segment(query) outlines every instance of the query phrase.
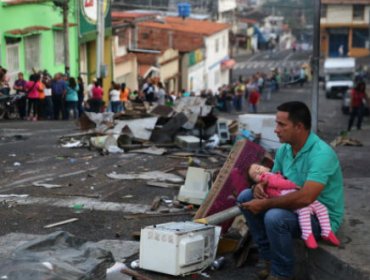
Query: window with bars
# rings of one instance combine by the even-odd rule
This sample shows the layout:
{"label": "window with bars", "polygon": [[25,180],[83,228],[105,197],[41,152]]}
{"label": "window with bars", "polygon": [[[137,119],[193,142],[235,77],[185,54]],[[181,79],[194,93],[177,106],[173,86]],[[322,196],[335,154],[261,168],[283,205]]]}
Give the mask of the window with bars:
{"label": "window with bars", "polygon": [[356,29],[353,29],[353,34],[352,47],[357,48],[364,48],[368,46],[369,38],[369,32],[367,28],[361,28],[363,29],[358,28],[354,28]]}
{"label": "window with bars", "polygon": [[54,60],[56,65],[64,64],[65,61],[64,56],[64,36],[63,31],[57,30],[55,30],[54,33],[54,53],[55,55]]}
{"label": "window with bars", "polygon": [[40,35],[31,35],[26,37],[25,38],[25,50],[26,68],[27,72],[31,73],[33,69],[37,69],[36,70],[40,69]]}
{"label": "window with bars", "polygon": [[364,5],[353,5],[353,19],[356,20],[364,20]]}
{"label": "window with bars", "polygon": [[20,70],[19,59],[19,45],[17,44],[6,45],[7,60],[7,64],[8,74],[10,78],[11,81],[14,81],[16,78],[17,74]]}

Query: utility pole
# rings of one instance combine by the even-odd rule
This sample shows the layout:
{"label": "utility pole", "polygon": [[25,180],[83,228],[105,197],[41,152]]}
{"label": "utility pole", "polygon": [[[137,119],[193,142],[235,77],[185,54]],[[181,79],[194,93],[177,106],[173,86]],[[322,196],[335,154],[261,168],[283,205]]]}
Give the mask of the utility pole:
{"label": "utility pole", "polygon": [[312,130],[317,133],[318,127],[318,106],[319,84],[319,72],[320,50],[320,21],[321,11],[320,7],[321,1],[319,0],[314,0],[314,14],[313,47],[312,65],[313,75],[312,99],[312,106],[311,110],[312,114]]}
{"label": "utility pole", "polygon": [[104,33],[105,29],[104,10],[104,0],[97,0],[97,31],[96,44],[97,46],[96,51],[97,49],[96,58],[96,76],[97,80],[101,79],[105,76],[104,61],[104,39],[105,35]]}
{"label": "utility pole", "polygon": [[63,28],[64,34],[63,32],[64,40],[64,53],[65,69],[65,73],[68,74],[69,74],[70,70],[70,66],[69,49],[69,24],[68,19],[69,5],[68,1],[70,0],[64,0],[62,4],[63,16]]}

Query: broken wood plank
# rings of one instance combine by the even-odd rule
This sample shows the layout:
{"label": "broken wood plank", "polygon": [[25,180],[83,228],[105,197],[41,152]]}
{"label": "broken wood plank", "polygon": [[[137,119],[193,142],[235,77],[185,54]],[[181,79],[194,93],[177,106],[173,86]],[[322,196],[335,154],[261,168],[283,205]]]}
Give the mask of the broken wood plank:
{"label": "broken wood plank", "polygon": [[101,196],[102,195],[94,194],[90,194],[74,193],[52,193],[53,195],[69,197],[79,197],[96,198],[100,198]]}
{"label": "broken wood plank", "polygon": [[172,171],[176,169],[173,167],[169,168],[166,168],[159,171],[161,171],[165,173],[171,172]]}
{"label": "broken wood plank", "polygon": [[214,157],[209,157],[208,160],[213,163],[218,163],[219,161]]}
{"label": "broken wood plank", "polygon": [[[131,144],[119,145],[119,147],[125,150],[139,149],[142,148],[149,148],[153,146],[153,143],[148,143],[150,144]],[[172,143],[164,143],[160,144],[156,143],[155,146],[158,148],[171,148],[176,147],[176,145]]]}
{"label": "broken wood plank", "polygon": [[161,201],[161,197],[159,196],[155,196],[152,202],[150,209],[152,211],[154,211],[158,209],[160,205]]}
{"label": "broken wood plank", "polygon": [[188,210],[187,208],[184,208],[184,211],[180,211],[165,213],[152,213],[144,214],[146,213],[138,214],[127,215],[123,216],[123,217],[128,220],[133,219],[138,219],[156,217],[175,216],[189,215],[192,216],[195,214],[195,211]]}
{"label": "broken wood plank", "polygon": [[74,222],[80,220],[77,218],[72,218],[70,219],[69,219],[55,223],[44,226],[44,228],[52,228],[57,226],[66,224]]}
{"label": "broken wood plank", "polygon": [[145,276],[133,270],[128,268],[125,268],[121,270],[121,273],[126,274],[133,277],[138,280],[152,280],[152,279]]}
{"label": "broken wood plank", "polygon": [[163,182],[153,181],[149,181],[145,183],[149,186],[151,186],[165,188],[180,188],[180,185],[176,184],[167,183]]}

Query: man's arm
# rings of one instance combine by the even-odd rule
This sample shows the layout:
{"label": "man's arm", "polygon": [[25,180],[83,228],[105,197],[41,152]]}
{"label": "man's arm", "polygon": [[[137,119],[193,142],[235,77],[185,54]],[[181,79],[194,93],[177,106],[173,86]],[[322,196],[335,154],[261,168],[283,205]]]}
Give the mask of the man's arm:
{"label": "man's arm", "polygon": [[244,208],[256,214],[267,210],[273,208],[278,208],[289,209],[293,210],[301,208],[307,206],[317,199],[319,195],[324,188],[323,184],[312,181],[306,181],[303,187],[297,191],[278,197],[266,199],[267,198],[258,199],[254,199],[251,201],[241,204]]}

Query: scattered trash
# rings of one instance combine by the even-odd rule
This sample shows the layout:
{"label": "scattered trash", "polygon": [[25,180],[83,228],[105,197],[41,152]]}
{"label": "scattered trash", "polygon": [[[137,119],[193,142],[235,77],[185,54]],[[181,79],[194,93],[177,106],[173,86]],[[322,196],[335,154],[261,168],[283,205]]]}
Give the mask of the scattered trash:
{"label": "scattered trash", "polygon": [[43,183],[39,181],[37,182],[33,182],[32,185],[38,187],[43,187],[48,189],[55,188],[59,188],[64,187],[64,186],[56,184],[51,184]]}
{"label": "scattered trash", "polygon": [[111,154],[124,153],[124,150],[115,145],[111,145],[106,148],[107,152],[109,152]]}
{"label": "scattered trash", "polygon": [[71,141],[65,144],[60,145],[64,148],[77,148],[82,147],[84,146],[82,142],[77,140],[71,139]]}
{"label": "scattered trash", "polygon": [[204,272],[200,272],[199,275],[201,275],[201,276],[206,278],[210,278],[210,275],[209,274]]}
{"label": "scattered trash", "polygon": [[201,139],[195,136],[189,135],[178,135],[180,136],[176,136],[175,143],[180,147],[185,149],[189,151],[192,151],[197,150],[201,148]]}
{"label": "scattered trash", "polygon": [[152,278],[147,277],[135,271],[130,269],[127,267],[126,267],[122,269],[121,268],[121,272],[128,275],[133,277],[134,279],[141,280],[152,280]]}
{"label": "scattered trash", "polygon": [[153,147],[142,149],[140,149],[130,150],[130,153],[140,153],[154,155],[162,155],[166,153],[168,151],[164,148],[158,148],[154,146],[151,146]]}
{"label": "scattered trash", "polygon": [[187,173],[186,177],[185,184],[181,186],[178,196],[178,200],[183,202],[190,203],[198,205],[201,205],[206,196],[209,190],[210,182],[211,177],[209,172],[202,168],[193,167],[189,167]]}
{"label": "scattered trash", "polygon": [[134,269],[138,268],[139,266],[139,259],[132,261],[130,265],[131,268]]}
{"label": "scattered trash", "polygon": [[110,266],[114,263],[112,252],[96,246],[96,244],[74,236],[66,232],[58,231],[44,236],[35,235],[31,238],[29,237],[25,240],[18,239],[18,244],[14,244],[10,239],[10,245],[2,243],[2,248],[8,245],[9,257],[3,258],[0,263],[0,276],[6,276],[13,280],[36,279],[105,279],[106,273],[106,268]]}
{"label": "scattered trash", "polygon": [[42,262],[42,265],[46,267],[47,269],[52,270],[53,270],[53,264],[49,262]]}
{"label": "scattered trash", "polygon": [[220,257],[213,261],[211,267],[213,270],[217,270],[221,269],[224,265],[225,261],[225,259],[222,255],[222,257]]}
{"label": "scattered trash", "polygon": [[172,205],[173,200],[170,199],[166,196],[161,196],[161,201],[168,205]]}
{"label": "scattered trash", "polygon": [[116,124],[113,129],[112,132],[114,134],[120,135],[123,128],[127,126],[133,134],[133,138],[136,139],[144,140],[148,140],[150,139],[152,130],[154,130],[156,123],[157,123],[158,117],[152,117],[150,118],[143,118],[135,120],[119,121],[116,122]]}
{"label": "scattered trash", "polygon": [[346,135],[341,135],[334,139],[330,144],[333,147],[340,146],[338,145],[351,146],[363,146],[363,145],[360,141],[356,139],[350,138]]}
{"label": "scattered trash", "polygon": [[152,211],[154,211],[158,209],[160,205],[161,201],[161,197],[159,196],[155,196],[152,202],[150,209]]}
{"label": "scattered trash", "polygon": [[83,211],[84,205],[85,204],[76,204],[71,208],[73,208],[75,213],[81,213]]}
{"label": "scattered trash", "polygon": [[16,157],[16,154],[12,153],[12,154],[7,155],[10,157]]}
{"label": "scattered trash", "polygon": [[191,166],[203,167],[204,169],[206,166],[206,164],[204,163],[199,159],[195,157],[189,157],[188,160],[188,165]]}
{"label": "scattered trash", "polygon": [[28,194],[0,194],[0,198],[9,198],[14,197],[25,198],[29,196]]}
{"label": "scattered trash", "polygon": [[159,171],[149,171],[151,172],[146,172],[137,174],[131,173],[133,174],[118,174],[114,172],[107,174],[108,177],[114,179],[135,180],[135,179],[152,180],[164,181],[168,181],[176,183],[180,183],[183,182],[183,178],[180,177],[176,175]]}
{"label": "scattered trash", "polygon": [[73,218],[69,219],[55,223],[44,226],[44,228],[51,228],[62,225],[75,222],[79,220],[78,218]]}
{"label": "scattered trash", "polygon": [[119,280],[132,279],[132,277],[126,277],[122,274],[121,270],[126,268],[126,265],[122,263],[118,262],[117,261],[114,265],[106,270],[106,280]]}
{"label": "scattered trash", "polygon": [[149,181],[145,183],[149,186],[151,186],[165,188],[179,188],[180,186],[181,185],[168,183],[163,182]]}
{"label": "scattered trash", "polygon": [[219,146],[220,142],[220,137],[216,134],[212,136],[207,140],[205,147],[211,149],[215,148],[215,147]]}
{"label": "scattered trash", "polygon": [[91,146],[96,148],[99,149],[107,149],[107,147],[111,146],[115,146],[117,145],[117,141],[115,137],[111,135],[106,135],[102,136],[90,137],[90,142]]}
{"label": "scattered trash", "polygon": [[17,166],[21,166],[21,163],[19,162],[14,162],[14,164],[12,165]]}

